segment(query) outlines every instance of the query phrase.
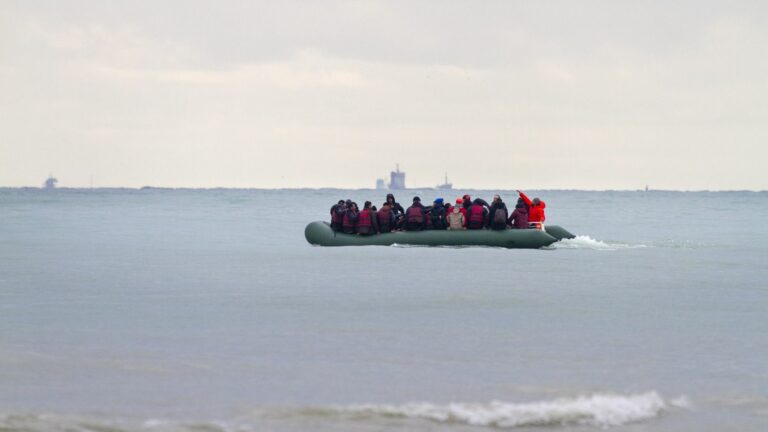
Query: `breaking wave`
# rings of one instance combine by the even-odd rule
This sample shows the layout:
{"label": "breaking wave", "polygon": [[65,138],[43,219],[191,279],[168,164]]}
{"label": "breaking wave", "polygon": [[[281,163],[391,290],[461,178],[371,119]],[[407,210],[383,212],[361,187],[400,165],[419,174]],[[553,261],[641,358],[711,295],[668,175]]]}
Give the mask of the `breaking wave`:
{"label": "breaking wave", "polygon": [[402,424],[392,424],[392,418],[404,421],[432,421],[442,423],[482,427],[507,428],[538,426],[560,427],[573,425],[602,428],[613,427],[655,419],[668,410],[689,408],[690,404],[685,396],[666,401],[655,391],[645,393],[628,395],[598,394],[565,399],[525,403],[494,401],[487,403],[460,403],[438,404],[426,402],[395,405],[368,404],[325,407],[263,407],[254,409],[249,415],[228,420],[130,419],[90,417],[50,414],[0,414],[0,431],[45,432],[49,431],[96,432],[252,432],[264,430],[358,430],[364,425],[373,425],[380,430],[401,430]]}
{"label": "breaking wave", "polygon": [[568,399],[516,404],[507,402],[495,401],[486,404],[456,403],[441,405],[429,403],[412,403],[401,405],[364,405],[335,408],[339,414],[349,414],[408,418],[457,423],[479,426],[506,428],[525,426],[572,425],[588,425],[600,427],[620,426],[625,424],[653,419],[673,407],[684,408],[683,404],[677,404],[678,400],[667,402],[656,391],[628,396],[605,394],[598,394]]}

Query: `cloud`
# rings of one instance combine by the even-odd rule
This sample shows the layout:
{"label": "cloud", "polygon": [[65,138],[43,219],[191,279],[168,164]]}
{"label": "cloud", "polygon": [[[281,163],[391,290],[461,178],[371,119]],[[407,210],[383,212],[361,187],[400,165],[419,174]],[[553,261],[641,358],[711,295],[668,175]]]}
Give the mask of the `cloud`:
{"label": "cloud", "polygon": [[[38,184],[37,173],[30,182],[29,166],[45,165],[44,174],[54,168],[63,179],[100,166],[120,166],[109,174],[117,184],[137,185],[180,181],[198,185],[366,186],[400,161],[415,184],[433,184],[447,171],[458,185],[511,187],[512,176],[524,187],[630,187],[651,178],[664,178],[666,188],[709,183],[713,167],[729,167],[718,183],[725,187],[768,187],[768,179],[751,168],[753,159],[766,156],[768,59],[761,55],[768,38],[759,22],[734,8],[726,13],[707,11],[689,17],[690,7],[630,11],[615,7],[511,5],[505,1],[471,9],[465,4],[424,3],[410,7],[394,2],[348,3],[341,1],[322,7],[238,2],[200,14],[201,3],[149,5],[139,2],[108,6],[86,2],[16,10],[16,19],[5,18],[0,88],[0,145],[15,161],[0,160],[0,184]],[[704,158],[680,169],[673,161],[687,160],[694,146]],[[482,167],[478,176],[465,167]]]}

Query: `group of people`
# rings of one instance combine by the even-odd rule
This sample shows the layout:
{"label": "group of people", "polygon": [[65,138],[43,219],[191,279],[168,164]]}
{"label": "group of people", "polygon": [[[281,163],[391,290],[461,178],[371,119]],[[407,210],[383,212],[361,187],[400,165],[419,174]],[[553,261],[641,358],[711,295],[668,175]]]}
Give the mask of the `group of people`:
{"label": "group of people", "polygon": [[350,200],[340,200],[330,208],[331,226],[335,231],[349,234],[370,235],[401,230],[410,231],[433,230],[465,230],[490,229],[494,230],[540,228],[545,219],[545,203],[538,198],[530,199],[523,192],[518,190],[519,197],[514,209],[511,213],[499,195],[494,195],[491,205],[481,198],[471,199],[470,194],[456,199],[455,206],[444,202],[443,198],[436,198],[431,206],[424,206],[419,196],[414,197],[412,205],[406,209],[396,201],[393,194],[388,194],[380,210],[369,201],[365,202],[363,208],[359,209],[357,203]]}

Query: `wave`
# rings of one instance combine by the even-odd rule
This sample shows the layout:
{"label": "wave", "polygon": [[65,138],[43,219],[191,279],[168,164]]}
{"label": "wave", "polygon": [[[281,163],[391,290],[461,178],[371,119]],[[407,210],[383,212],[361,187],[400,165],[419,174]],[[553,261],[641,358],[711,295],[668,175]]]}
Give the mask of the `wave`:
{"label": "wave", "polygon": [[648,420],[658,417],[661,413],[674,407],[685,408],[688,400],[683,397],[672,401],[666,401],[654,391],[640,394],[628,395],[598,394],[574,398],[518,404],[500,401],[494,401],[485,404],[455,403],[440,405],[429,403],[412,403],[401,405],[363,405],[334,408],[336,413],[363,416],[399,417],[489,427],[508,428],[527,426],[586,425],[601,427],[610,427]]}
{"label": "wave", "polygon": [[401,429],[392,424],[393,418],[405,421],[431,421],[448,424],[497,428],[510,428],[535,426],[564,427],[575,425],[602,428],[613,427],[655,419],[667,411],[690,408],[690,403],[685,396],[666,401],[655,391],[645,393],[625,395],[613,394],[599,394],[526,403],[495,401],[487,403],[458,403],[438,404],[427,402],[392,405],[373,404],[315,407],[263,407],[255,409],[248,416],[225,420],[136,419],[92,417],[55,414],[0,414],[0,430],[30,432],[56,430],[91,432],[126,432],[135,431],[150,432],[251,431],[280,429],[281,424],[291,430],[302,430],[301,426],[311,424],[314,429],[357,430],[366,423],[378,426],[382,429]]}

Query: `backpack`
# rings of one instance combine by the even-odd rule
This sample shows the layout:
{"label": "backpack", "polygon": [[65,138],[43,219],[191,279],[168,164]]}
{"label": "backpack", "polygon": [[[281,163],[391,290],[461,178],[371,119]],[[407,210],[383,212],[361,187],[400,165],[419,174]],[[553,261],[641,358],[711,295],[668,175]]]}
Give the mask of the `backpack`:
{"label": "backpack", "polygon": [[493,223],[497,225],[506,225],[507,220],[507,216],[506,211],[502,208],[497,208],[495,211],[493,219]]}

